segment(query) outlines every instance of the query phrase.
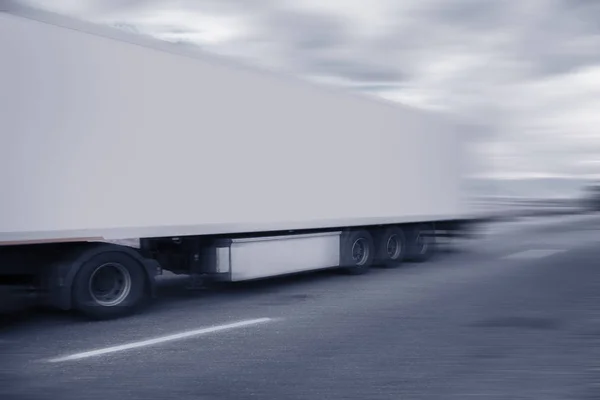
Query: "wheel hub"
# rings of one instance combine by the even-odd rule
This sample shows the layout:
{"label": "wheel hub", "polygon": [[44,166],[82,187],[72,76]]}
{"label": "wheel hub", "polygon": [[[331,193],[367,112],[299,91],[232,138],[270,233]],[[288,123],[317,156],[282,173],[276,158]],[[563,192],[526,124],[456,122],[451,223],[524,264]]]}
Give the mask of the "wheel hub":
{"label": "wheel hub", "polygon": [[132,279],[128,270],[123,265],[116,263],[106,263],[96,268],[92,274],[89,281],[89,292],[93,300],[99,305],[107,307],[119,305],[125,300],[131,291]]}
{"label": "wheel hub", "polygon": [[367,261],[370,254],[370,250],[366,241],[364,238],[359,238],[354,241],[352,248],[352,258],[356,265],[364,265]]}
{"label": "wheel hub", "polygon": [[402,249],[400,241],[398,238],[398,236],[394,234],[389,237],[386,246],[387,253],[389,258],[393,260],[397,259],[400,256]]}

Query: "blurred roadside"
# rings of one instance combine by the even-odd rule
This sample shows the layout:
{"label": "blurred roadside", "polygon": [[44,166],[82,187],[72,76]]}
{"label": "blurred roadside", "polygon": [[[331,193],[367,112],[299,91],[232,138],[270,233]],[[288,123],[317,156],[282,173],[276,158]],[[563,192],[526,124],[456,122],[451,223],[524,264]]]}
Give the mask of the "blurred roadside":
{"label": "blurred roadside", "polygon": [[583,214],[587,213],[600,212],[600,186],[596,181],[589,179],[561,178],[556,177],[552,178],[510,179],[472,179],[467,183],[466,192],[469,199],[468,204],[469,210],[487,219],[498,220],[521,218]]}
{"label": "blurred roadside", "polygon": [[559,215],[569,215],[587,213],[593,211],[586,202],[579,198],[571,199],[525,199],[505,197],[484,197],[473,200],[471,205],[477,213],[496,220],[511,219],[527,217],[539,217]]}

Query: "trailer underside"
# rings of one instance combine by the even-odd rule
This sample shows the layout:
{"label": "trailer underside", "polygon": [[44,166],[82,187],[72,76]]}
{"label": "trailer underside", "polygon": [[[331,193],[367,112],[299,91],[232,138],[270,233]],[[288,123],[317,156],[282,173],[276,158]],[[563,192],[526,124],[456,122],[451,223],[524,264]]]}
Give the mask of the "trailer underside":
{"label": "trailer underside", "polygon": [[407,261],[425,261],[434,254],[436,244],[442,238],[450,238],[470,233],[478,220],[446,220],[433,223],[400,224],[317,230],[264,232],[233,235],[183,236],[111,241],[71,242],[0,246],[0,282],[16,293],[30,295],[35,292],[39,303],[64,310],[75,309],[93,318],[111,318],[131,313],[155,295],[155,278],[163,269],[178,274],[189,274],[195,284],[216,281],[230,282],[260,279],[307,271],[334,268],[356,275],[365,273],[373,266],[396,267]]}

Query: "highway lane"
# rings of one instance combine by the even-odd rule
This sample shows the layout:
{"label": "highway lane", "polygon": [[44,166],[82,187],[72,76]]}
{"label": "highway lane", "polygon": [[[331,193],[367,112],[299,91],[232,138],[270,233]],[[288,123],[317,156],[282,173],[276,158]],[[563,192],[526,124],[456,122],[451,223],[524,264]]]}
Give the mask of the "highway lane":
{"label": "highway lane", "polygon": [[[199,293],[181,291],[181,279],[168,279],[163,283],[161,300],[144,314],[117,321],[83,322],[63,314],[40,314],[5,329],[0,335],[5,391],[24,398],[90,399],[111,396],[145,399],[173,398],[194,399],[264,398],[287,399],[340,398],[372,399],[385,398],[497,398],[584,399],[599,398],[600,302],[600,272],[597,268],[600,218],[592,217],[576,223],[576,218],[492,231],[484,239],[462,244],[465,252],[446,254],[426,264],[409,264],[398,270],[375,270],[367,276],[351,277],[328,272],[242,285]],[[49,363],[53,358],[195,330],[259,318],[269,318],[265,322],[77,360]]]}

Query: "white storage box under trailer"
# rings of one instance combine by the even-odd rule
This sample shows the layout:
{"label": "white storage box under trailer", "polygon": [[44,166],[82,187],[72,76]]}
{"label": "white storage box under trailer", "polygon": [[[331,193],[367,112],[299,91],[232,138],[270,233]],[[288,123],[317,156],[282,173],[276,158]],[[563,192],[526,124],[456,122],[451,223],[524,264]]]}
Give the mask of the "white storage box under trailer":
{"label": "white storage box under trailer", "polygon": [[[0,4],[0,183],[3,191],[0,218],[0,272],[3,276],[28,275],[35,277],[46,301],[61,308],[76,308],[93,316],[110,317],[132,311],[154,290],[154,276],[162,268],[191,275],[238,281],[331,267],[344,267],[348,272],[363,273],[373,264],[397,265],[406,258],[426,259],[433,249],[433,233],[440,230],[455,231],[469,221],[462,189],[465,154],[459,125],[433,114],[242,66],[187,46],[179,46],[36,10],[8,1]],[[129,238],[141,238],[136,248],[114,243]]]}

